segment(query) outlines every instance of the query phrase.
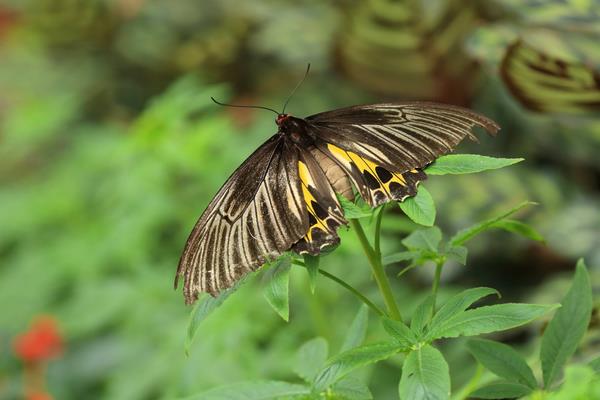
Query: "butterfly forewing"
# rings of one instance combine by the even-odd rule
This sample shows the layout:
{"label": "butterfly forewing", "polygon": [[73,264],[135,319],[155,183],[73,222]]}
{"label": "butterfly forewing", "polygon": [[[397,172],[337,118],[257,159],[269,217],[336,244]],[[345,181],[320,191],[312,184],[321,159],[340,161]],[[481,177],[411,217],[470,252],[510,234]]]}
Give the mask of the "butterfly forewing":
{"label": "butterfly forewing", "polygon": [[373,161],[389,170],[401,173],[426,166],[441,155],[449,152],[465,137],[476,138],[471,131],[474,126],[481,126],[494,135],[499,128],[493,121],[469,110],[459,107],[434,103],[413,102],[396,104],[380,104],[357,106],[321,113],[309,117],[305,120],[317,130],[319,139],[332,144],[344,150],[351,151]]}
{"label": "butterfly forewing", "polygon": [[187,303],[192,303],[200,292],[208,292],[214,295],[231,286],[244,275],[286,251],[306,233],[308,218],[298,179],[298,151],[276,135],[264,144],[237,169],[219,191],[193,229],[180,260],[176,281],[180,277],[184,277],[184,292]]}
{"label": "butterfly forewing", "polygon": [[460,107],[431,103],[416,102],[400,104],[380,104],[350,107],[310,116],[306,120],[316,132],[318,149],[326,153],[344,169],[363,198],[373,207],[393,200],[402,201],[408,196],[416,195],[416,185],[427,177],[422,169],[438,157],[449,152],[466,136],[476,139],[471,131],[474,126],[481,126],[494,135],[499,128],[494,122],[480,115]]}

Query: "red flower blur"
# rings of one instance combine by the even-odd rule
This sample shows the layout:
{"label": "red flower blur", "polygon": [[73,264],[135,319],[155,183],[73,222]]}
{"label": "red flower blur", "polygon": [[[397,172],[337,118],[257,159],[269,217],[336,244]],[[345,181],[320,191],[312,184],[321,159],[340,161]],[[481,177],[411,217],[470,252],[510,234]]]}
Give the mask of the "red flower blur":
{"label": "red flower blur", "polygon": [[47,393],[43,392],[31,392],[33,393],[28,393],[26,396],[26,400],[51,400],[53,399],[51,395]]}
{"label": "red flower blur", "polygon": [[63,346],[62,338],[58,331],[57,323],[53,318],[45,316],[39,317],[30,325],[30,330],[16,337],[13,344],[16,355],[27,363],[39,362],[45,360],[56,357],[62,354]]}

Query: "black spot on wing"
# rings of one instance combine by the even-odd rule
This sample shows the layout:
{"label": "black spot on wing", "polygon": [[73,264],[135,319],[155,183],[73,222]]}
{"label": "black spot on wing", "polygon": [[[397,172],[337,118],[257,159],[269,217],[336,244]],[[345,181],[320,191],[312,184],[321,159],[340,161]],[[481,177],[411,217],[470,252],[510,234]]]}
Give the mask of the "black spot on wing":
{"label": "black spot on wing", "polygon": [[364,177],[368,187],[373,190],[380,188],[380,185],[378,180],[368,171],[364,171],[363,174]]}
{"label": "black spot on wing", "polygon": [[311,204],[316,214],[317,218],[321,219],[322,220],[326,219],[328,216],[329,215],[326,210],[323,209],[317,202],[313,201],[312,200],[312,204]]}
{"label": "black spot on wing", "polygon": [[393,175],[386,169],[380,166],[377,166],[375,170],[376,173],[380,180],[384,183],[386,183],[392,179]]}

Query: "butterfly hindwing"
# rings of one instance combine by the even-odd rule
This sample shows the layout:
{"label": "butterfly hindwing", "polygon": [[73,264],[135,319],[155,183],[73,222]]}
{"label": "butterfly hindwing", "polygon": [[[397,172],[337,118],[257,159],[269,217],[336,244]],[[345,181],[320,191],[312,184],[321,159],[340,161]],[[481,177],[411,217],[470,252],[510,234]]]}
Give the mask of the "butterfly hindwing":
{"label": "butterfly hindwing", "polygon": [[298,176],[299,151],[276,135],[264,144],[243,163],[224,184],[197,223],[189,237],[180,260],[176,281],[180,277],[184,277],[184,292],[187,303],[192,303],[200,292],[208,292],[214,295],[231,286],[245,274],[256,269],[266,262],[279,256],[305,235],[308,228],[308,218]]}
{"label": "butterfly hindwing", "polygon": [[398,172],[397,170],[386,167],[364,156],[348,150],[344,150],[330,143],[323,143],[318,146],[322,151],[327,153],[332,159],[336,161],[349,177],[363,199],[373,207],[392,201],[403,201],[407,196],[415,196],[417,184],[426,178],[426,174],[422,170],[413,169],[404,173]]}
{"label": "butterfly hindwing", "polygon": [[340,205],[336,197],[334,189],[322,167],[315,157],[316,149],[312,148],[300,151],[299,168],[299,178],[301,182],[304,199],[309,216],[309,227],[305,236],[293,246],[293,250],[301,254],[319,255],[323,249],[339,245],[339,238],[336,231],[338,227],[347,223]]}

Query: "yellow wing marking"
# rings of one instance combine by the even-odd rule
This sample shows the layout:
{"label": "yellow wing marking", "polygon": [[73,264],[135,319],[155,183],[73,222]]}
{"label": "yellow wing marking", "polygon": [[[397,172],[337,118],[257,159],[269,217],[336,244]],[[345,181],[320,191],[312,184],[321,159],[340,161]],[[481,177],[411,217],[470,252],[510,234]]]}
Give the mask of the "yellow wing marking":
{"label": "yellow wing marking", "polygon": [[[354,163],[363,175],[367,170],[377,180],[382,188],[386,191],[388,195],[391,195],[390,185],[393,183],[397,183],[403,186],[407,186],[406,180],[400,173],[390,172],[392,178],[385,183],[376,172],[377,167],[383,168],[375,163],[360,156],[352,152],[344,150],[329,143],[327,146],[329,150],[338,160],[347,162],[348,163]],[[415,173],[419,173],[415,168],[409,172]]]}
{"label": "yellow wing marking", "polygon": [[303,196],[309,212],[314,218],[317,222],[310,226],[306,236],[308,239],[308,241],[312,241],[312,229],[317,228],[327,232],[328,228],[324,221],[318,217],[316,212],[312,204],[313,202],[318,203],[311,192],[310,194],[309,186],[315,187],[314,182],[306,164],[301,161],[298,162],[299,170],[299,176],[302,183],[302,188]]}

